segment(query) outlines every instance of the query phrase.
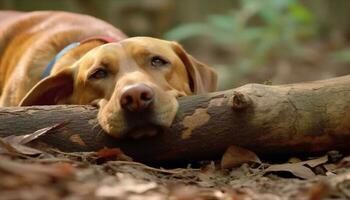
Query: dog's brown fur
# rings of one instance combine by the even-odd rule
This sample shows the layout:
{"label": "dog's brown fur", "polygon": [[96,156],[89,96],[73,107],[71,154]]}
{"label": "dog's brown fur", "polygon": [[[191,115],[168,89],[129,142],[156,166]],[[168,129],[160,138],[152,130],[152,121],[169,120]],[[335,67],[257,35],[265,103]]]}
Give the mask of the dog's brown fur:
{"label": "dog's brown fur", "polygon": [[[214,91],[216,87],[217,78],[215,72],[186,53],[184,49],[177,43],[146,37],[137,37],[124,39],[120,42],[104,44],[97,40],[92,40],[70,50],[56,62],[49,77],[40,81],[40,76],[50,60],[63,48],[70,43],[82,40],[95,35],[104,35],[117,38],[126,38],[124,34],[112,26],[100,20],[89,16],[62,12],[35,12],[29,13],[7,12],[0,12],[0,106],[70,104],[94,104],[100,106],[98,120],[105,131],[115,137],[122,137],[131,129],[150,124],[158,126],[170,126],[178,107],[176,97]],[[154,90],[154,99],[150,113],[145,114],[145,119],[133,124],[128,120],[120,103],[121,96],[127,87],[141,83]],[[158,56],[167,61],[165,65],[155,67],[150,64],[150,58]],[[91,79],[91,74],[102,68],[109,74],[105,77],[100,79]],[[12,16],[6,18],[1,16]]]}

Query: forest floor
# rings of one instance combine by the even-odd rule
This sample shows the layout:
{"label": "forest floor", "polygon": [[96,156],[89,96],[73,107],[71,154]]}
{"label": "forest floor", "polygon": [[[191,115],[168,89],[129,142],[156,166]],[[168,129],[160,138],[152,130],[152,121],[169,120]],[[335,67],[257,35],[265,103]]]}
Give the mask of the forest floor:
{"label": "forest floor", "polygon": [[233,168],[221,169],[218,162],[210,161],[201,163],[200,167],[195,168],[190,165],[184,168],[168,169],[151,167],[137,162],[133,162],[118,149],[103,149],[97,152],[62,152],[56,149],[46,148],[39,149],[30,147],[26,144],[40,136],[43,132],[38,135],[17,136],[4,138],[0,138],[0,200],[31,199],[138,199],[142,200],[155,199],[193,200],[210,199],[248,200],[253,199],[308,199],[312,200],[325,199],[350,199],[350,158],[336,151],[331,151],[320,157],[303,159],[291,158],[278,164],[265,159],[261,162],[248,162]]}

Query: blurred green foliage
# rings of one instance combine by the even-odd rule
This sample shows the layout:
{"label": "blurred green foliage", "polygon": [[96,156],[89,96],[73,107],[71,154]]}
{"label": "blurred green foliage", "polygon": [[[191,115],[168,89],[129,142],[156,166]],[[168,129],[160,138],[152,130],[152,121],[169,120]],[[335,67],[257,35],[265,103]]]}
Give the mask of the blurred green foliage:
{"label": "blurred green foliage", "polygon": [[266,0],[262,1],[250,0],[240,0],[237,8],[226,14],[209,15],[205,22],[199,22],[182,24],[172,29],[164,35],[165,39],[184,41],[197,37],[202,37],[209,38],[213,43],[221,45],[228,49],[232,50],[234,58],[232,66],[218,66],[217,68],[221,76],[221,80],[225,82],[225,77],[231,80],[235,80],[235,76],[240,77],[255,72],[257,67],[266,65],[281,58],[288,58],[303,55],[303,41],[313,37],[317,34],[317,27],[313,16],[311,12],[297,0]]}
{"label": "blurred green foliage", "polygon": [[340,50],[339,50],[332,53],[330,55],[331,60],[336,61],[334,62],[350,63],[350,48],[345,48]]}
{"label": "blurred green foliage", "polygon": [[343,75],[350,73],[350,16],[350,0],[215,0],[90,0],[47,0],[43,1],[23,0],[0,0],[0,10],[19,10],[23,11],[42,10],[62,10],[92,15],[110,23],[130,36],[148,36],[180,41],[188,52],[201,61],[216,68],[219,73],[220,89],[227,89],[251,82],[263,83],[265,81],[270,81],[274,84],[307,81]]}

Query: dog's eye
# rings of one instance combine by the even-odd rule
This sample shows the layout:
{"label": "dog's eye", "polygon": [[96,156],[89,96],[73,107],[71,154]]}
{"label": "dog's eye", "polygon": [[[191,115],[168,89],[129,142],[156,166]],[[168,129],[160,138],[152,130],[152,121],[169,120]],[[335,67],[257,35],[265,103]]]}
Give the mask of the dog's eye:
{"label": "dog's eye", "polygon": [[101,79],[106,78],[108,74],[107,70],[103,69],[99,68],[101,69],[97,69],[92,73],[91,74],[89,77],[89,79]]}
{"label": "dog's eye", "polygon": [[159,67],[169,64],[169,62],[163,58],[159,56],[153,56],[150,61],[151,65],[154,67]]}

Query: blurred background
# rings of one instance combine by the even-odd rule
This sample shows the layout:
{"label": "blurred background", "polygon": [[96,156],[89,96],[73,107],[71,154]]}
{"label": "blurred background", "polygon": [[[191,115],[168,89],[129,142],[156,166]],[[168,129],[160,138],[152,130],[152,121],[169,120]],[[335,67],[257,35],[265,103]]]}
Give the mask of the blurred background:
{"label": "blurred background", "polygon": [[102,19],[109,22],[130,36],[148,36],[179,41],[187,51],[199,60],[215,68],[219,73],[220,82],[219,86],[221,90],[239,86],[251,82],[270,84],[280,84],[314,80],[350,74],[350,0],[201,0],[47,0],[43,1],[33,0],[0,0],[0,9],[29,11],[36,10],[62,10],[88,14]]}

